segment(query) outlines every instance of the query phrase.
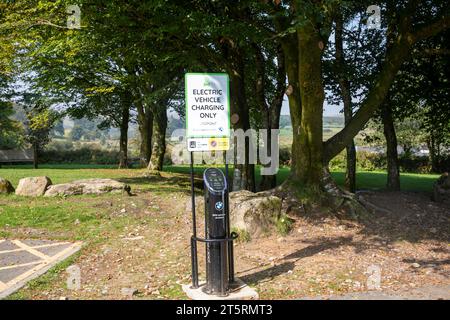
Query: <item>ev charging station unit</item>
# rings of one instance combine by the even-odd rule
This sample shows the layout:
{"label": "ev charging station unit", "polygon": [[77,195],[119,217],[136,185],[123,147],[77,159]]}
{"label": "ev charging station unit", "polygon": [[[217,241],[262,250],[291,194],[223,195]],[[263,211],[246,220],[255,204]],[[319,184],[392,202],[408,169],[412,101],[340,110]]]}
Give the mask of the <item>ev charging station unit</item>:
{"label": "ev charging station unit", "polygon": [[206,251],[206,284],[202,291],[208,294],[223,297],[228,295],[235,282],[234,273],[234,262],[233,241],[237,238],[237,234],[230,231],[229,208],[228,167],[226,163],[225,174],[219,168],[208,168],[203,172],[204,188],[205,212],[205,238],[201,238],[197,237],[197,232],[195,208],[193,154],[191,151],[191,179],[193,226],[193,234],[191,238],[192,276],[192,288],[199,288],[197,250],[197,242],[205,243]]}
{"label": "ev charging station unit", "polygon": [[[190,153],[190,162],[192,206],[193,233],[191,239],[192,289],[200,289],[204,294],[225,297],[229,295],[235,283],[234,270],[233,241],[238,237],[230,231],[229,202],[228,165],[225,162],[225,174],[219,168],[209,168],[205,170],[203,175],[204,185],[205,213],[205,238],[197,237],[196,213],[194,181],[194,152],[215,151],[228,151],[230,147],[231,128],[230,119],[230,101],[229,78],[226,73],[187,73],[185,77],[186,125],[187,148]],[[199,281],[197,247],[199,242],[205,244],[206,252],[206,285],[199,287]]]}

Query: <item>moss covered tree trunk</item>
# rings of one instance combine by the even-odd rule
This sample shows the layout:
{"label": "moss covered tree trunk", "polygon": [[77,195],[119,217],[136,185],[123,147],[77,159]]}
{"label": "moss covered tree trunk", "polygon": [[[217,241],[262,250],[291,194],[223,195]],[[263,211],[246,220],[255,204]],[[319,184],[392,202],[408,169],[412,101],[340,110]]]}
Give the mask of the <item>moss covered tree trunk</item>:
{"label": "moss covered tree trunk", "polygon": [[148,169],[151,170],[162,171],[163,169],[164,156],[166,151],[166,132],[168,119],[167,116],[166,104],[163,103],[155,107],[153,123],[153,143],[152,152]]}
{"label": "moss covered tree trunk", "polygon": [[293,133],[298,136],[295,142],[295,151],[292,156],[295,165],[292,169],[291,179],[293,179],[312,190],[319,192],[322,180],[323,168],[323,160],[322,156],[323,144],[323,135],[322,131],[323,121],[323,106],[325,94],[322,79],[322,72],[321,68],[322,52],[324,45],[313,24],[307,24],[300,28],[297,33],[299,53],[298,68],[300,89],[301,107],[300,115],[297,109],[291,116],[296,124],[300,124],[300,130]]}

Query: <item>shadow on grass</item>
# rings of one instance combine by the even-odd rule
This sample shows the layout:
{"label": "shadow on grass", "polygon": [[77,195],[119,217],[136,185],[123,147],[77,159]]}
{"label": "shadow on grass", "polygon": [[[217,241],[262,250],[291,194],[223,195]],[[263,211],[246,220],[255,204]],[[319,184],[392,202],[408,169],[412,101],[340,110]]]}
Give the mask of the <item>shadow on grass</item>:
{"label": "shadow on grass", "polygon": [[269,281],[278,276],[286,273],[294,269],[297,261],[305,258],[314,256],[319,253],[324,251],[338,248],[342,246],[351,245],[352,243],[352,237],[340,237],[333,239],[324,239],[322,238],[310,241],[311,245],[296,251],[282,258],[285,262],[257,272],[240,277],[245,283],[258,284],[267,281]]}
{"label": "shadow on grass", "polygon": [[[273,280],[276,277],[285,274],[291,270],[294,270],[297,262],[303,259],[314,256],[324,251],[337,249],[341,247],[353,247],[357,253],[370,249],[389,250],[389,245],[382,241],[373,241],[369,244],[364,241],[354,241],[352,236],[343,236],[330,239],[321,237],[310,240],[303,240],[302,242],[310,243],[310,245],[306,247],[293,252],[285,256],[281,259],[282,263],[239,277],[245,282],[251,284],[259,284],[264,282]],[[448,259],[441,260],[437,259],[426,260],[414,259],[403,259],[402,262],[409,263],[417,263],[422,267],[432,267],[435,271],[440,273],[445,276],[449,276],[449,274],[444,267],[450,264],[450,260]],[[245,272],[252,271],[250,270],[252,269],[244,271]]]}
{"label": "shadow on grass", "polygon": [[413,243],[420,242],[426,240],[433,240],[441,242],[450,242],[450,207],[444,204],[433,202],[427,194],[414,192],[379,192],[373,194],[367,198],[373,203],[387,211],[382,213],[378,212],[372,215],[367,219],[360,222],[364,227],[360,233],[369,237],[375,237],[387,243],[391,243],[397,241],[407,241]]}
{"label": "shadow on grass", "polygon": [[285,260],[289,260],[293,259],[295,260],[299,260],[304,258],[313,256],[323,251],[334,249],[338,248],[342,246],[352,244],[352,236],[348,237],[340,237],[333,239],[322,239],[314,241],[313,244],[288,255],[283,258]]}
{"label": "shadow on grass", "polygon": [[[441,243],[450,243],[450,207],[433,202],[426,196],[420,193],[398,192],[373,192],[377,197],[376,205],[386,211],[381,212],[376,210],[365,217],[358,220],[348,220],[330,217],[329,213],[322,212],[316,213],[301,213],[301,218],[305,220],[310,224],[318,226],[330,224],[330,218],[335,223],[349,229],[358,228],[357,234],[362,236],[372,244],[370,248],[376,247],[381,243],[387,249],[389,245],[399,241],[406,241],[412,243],[418,243],[422,241],[437,241]],[[355,249],[362,251],[366,250],[368,245],[360,244]],[[374,203],[371,199],[370,203]]]}
{"label": "shadow on grass", "polygon": [[244,282],[253,285],[259,284],[263,282],[270,281],[274,278],[281,275],[285,274],[291,270],[295,269],[295,262],[290,261],[259,271],[254,273],[238,277]]}
{"label": "shadow on grass", "polygon": [[403,259],[402,262],[413,264],[414,263],[416,263],[420,266],[416,269],[420,270],[422,268],[431,268],[435,270],[437,272],[446,277],[450,277],[450,272],[447,271],[445,267],[449,265],[450,265],[450,259],[438,260],[440,259]]}
{"label": "shadow on grass", "polygon": [[[168,192],[178,192],[183,191],[190,192],[191,186],[190,177],[182,175],[178,176],[170,176],[168,177],[158,176],[129,177],[117,178],[117,180],[121,182],[132,186],[136,186],[141,189],[145,189],[149,187],[152,189],[158,189],[155,191]],[[194,185],[196,189],[203,189],[203,181],[196,177],[194,180]]]}

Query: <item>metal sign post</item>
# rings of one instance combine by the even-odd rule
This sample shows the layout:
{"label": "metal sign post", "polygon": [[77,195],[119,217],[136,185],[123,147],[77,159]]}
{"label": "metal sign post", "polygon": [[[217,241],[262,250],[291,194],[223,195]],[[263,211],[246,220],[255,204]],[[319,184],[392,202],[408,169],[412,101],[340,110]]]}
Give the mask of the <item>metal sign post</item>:
{"label": "metal sign post", "polygon": [[199,288],[198,274],[198,270],[197,247],[197,240],[196,242],[197,237],[196,216],[195,194],[194,175],[194,157],[193,152],[190,152],[190,163],[191,185],[191,191],[192,211],[193,231],[191,239],[191,255],[192,277],[192,288]]}
{"label": "metal sign post", "polygon": [[192,214],[193,228],[191,242],[192,286],[193,290],[199,288],[199,281],[197,243],[201,242],[205,244],[206,252],[206,285],[204,289],[204,293],[222,296],[227,296],[230,289],[230,284],[234,284],[234,262],[233,241],[237,238],[236,234],[231,232],[229,214],[229,192],[228,165],[225,160],[225,174],[217,168],[206,169],[203,176],[205,187],[205,238],[198,238],[197,233],[194,176],[194,152],[203,151],[227,151],[230,145],[229,82],[228,75],[220,74],[188,73],[185,78],[186,84],[186,113],[187,147],[190,152],[190,162]]}

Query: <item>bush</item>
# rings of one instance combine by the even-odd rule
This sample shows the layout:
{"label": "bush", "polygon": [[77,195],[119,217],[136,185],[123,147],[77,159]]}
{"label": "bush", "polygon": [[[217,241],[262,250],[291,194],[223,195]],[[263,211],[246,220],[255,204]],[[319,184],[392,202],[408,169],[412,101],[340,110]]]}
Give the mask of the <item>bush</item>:
{"label": "bush", "polygon": [[290,148],[286,148],[288,147],[284,148],[280,148],[279,153],[279,160],[282,165],[287,165],[289,162],[290,164],[291,157],[291,153]]}
{"label": "bush", "polygon": [[333,171],[338,171],[345,170],[346,166],[346,159],[345,152],[341,152],[341,153],[330,161],[329,166],[330,170]]}
{"label": "bush", "polygon": [[277,231],[280,235],[285,236],[291,231],[294,223],[294,221],[285,215],[283,213],[276,221],[276,227]]}
{"label": "bush", "polygon": [[404,154],[400,156],[399,157],[399,163],[401,170],[401,171],[405,172],[424,173],[429,173],[432,171],[431,164],[429,158],[430,157],[422,156],[409,156]]}
{"label": "bush", "polygon": [[40,154],[39,163],[66,163],[89,164],[117,164],[119,160],[119,153],[116,151],[107,151],[98,149],[84,148],[73,150],[58,150],[50,149],[45,151]]}
{"label": "bush", "polygon": [[357,152],[357,169],[360,170],[371,171],[382,170],[386,170],[387,168],[387,162],[385,154],[381,153],[372,153],[363,151],[361,152]]}
{"label": "bush", "polygon": [[64,139],[65,140],[59,140],[53,139],[46,147],[45,149],[49,151],[70,151],[74,149],[74,144],[72,140],[68,140]]}
{"label": "bush", "polygon": [[450,172],[450,154],[445,155],[447,156],[441,158],[439,161],[439,172]]}
{"label": "bush", "polygon": [[[399,164],[401,172],[418,173],[431,173],[432,169],[431,162],[428,156],[414,156],[406,154],[399,155]],[[385,171],[387,168],[387,161],[385,153],[371,153],[363,151],[357,153],[357,170],[366,171]],[[330,161],[330,170],[335,171],[342,171],[346,169],[346,153],[344,151]],[[440,172],[446,172],[450,171],[450,155],[440,158],[438,170]]]}
{"label": "bush", "polygon": [[[386,158],[384,154],[371,153],[365,151],[357,152],[357,170],[367,171],[386,170],[387,166]],[[344,151],[338,155],[330,161],[329,165],[330,171],[342,171],[346,169],[346,152]],[[281,158],[281,151],[280,156]]]}
{"label": "bush", "polygon": [[172,158],[171,160],[171,155],[167,153],[164,156],[163,164],[164,166],[168,166],[173,165]]}

